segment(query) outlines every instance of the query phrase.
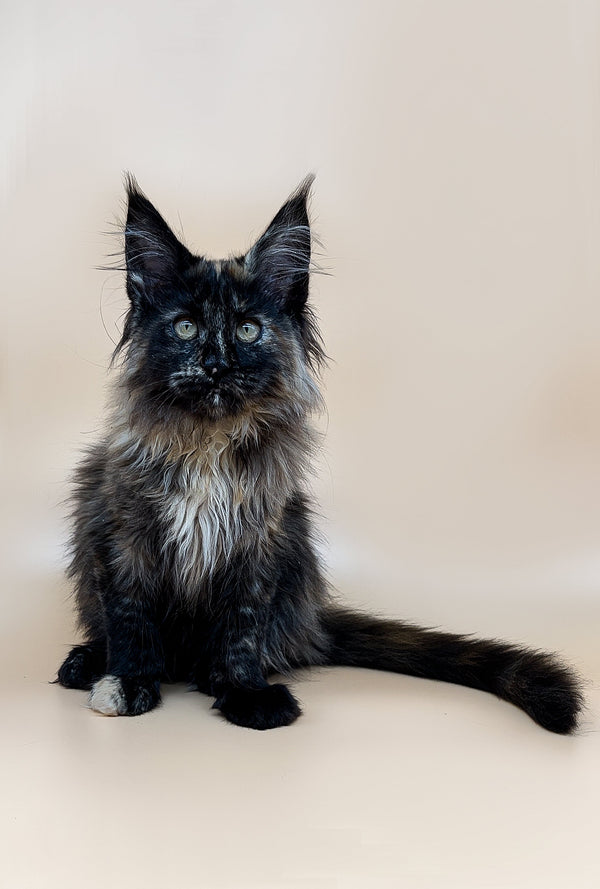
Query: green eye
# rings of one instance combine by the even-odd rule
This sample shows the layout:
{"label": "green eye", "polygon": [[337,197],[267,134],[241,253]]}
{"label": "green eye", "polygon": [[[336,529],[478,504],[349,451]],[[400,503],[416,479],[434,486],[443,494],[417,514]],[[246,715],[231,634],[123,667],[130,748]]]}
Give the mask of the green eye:
{"label": "green eye", "polygon": [[259,324],[250,320],[244,320],[237,325],[236,334],[238,340],[244,343],[252,343],[257,340],[261,333],[261,328]]}
{"label": "green eye", "polygon": [[182,340],[190,340],[196,337],[198,333],[198,328],[196,323],[190,318],[182,318],[173,323],[175,334]]}

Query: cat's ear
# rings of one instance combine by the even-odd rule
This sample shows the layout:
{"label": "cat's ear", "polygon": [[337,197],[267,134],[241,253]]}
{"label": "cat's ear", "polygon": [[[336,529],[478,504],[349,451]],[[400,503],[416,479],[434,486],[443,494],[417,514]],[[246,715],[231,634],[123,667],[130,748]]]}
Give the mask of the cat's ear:
{"label": "cat's ear", "polygon": [[125,231],[125,253],[127,272],[127,291],[130,298],[134,303],[142,297],[151,298],[156,286],[163,282],[171,281],[177,276],[182,265],[191,255],[176,237],[161,215],[140,189],[134,177],[126,175],[126,187],[128,203]]}
{"label": "cat's ear", "polygon": [[249,273],[271,297],[292,315],[299,315],[304,308],[308,295],[309,275],[311,255],[311,234],[307,205],[314,176],[309,174],[281,208],[265,231],[245,256],[244,263]]}

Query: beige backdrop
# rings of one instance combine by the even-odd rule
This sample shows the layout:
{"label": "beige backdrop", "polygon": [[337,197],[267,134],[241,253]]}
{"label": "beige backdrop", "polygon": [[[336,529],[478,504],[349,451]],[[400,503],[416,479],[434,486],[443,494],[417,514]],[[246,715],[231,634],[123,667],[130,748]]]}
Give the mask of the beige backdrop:
{"label": "beige backdrop", "polygon": [[[6,520],[2,617],[6,825],[5,886],[222,887],[509,886],[598,887],[599,776],[598,705],[600,598],[600,262],[600,7],[592,0],[403,0],[399,2],[86,2],[11,0],[3,5],[0,52],[3,75],[2,150],[2,381]],[[116,247],[114,221],[122,212],[122,170],[130,170],[189,246],[213,256],[246,248],[306,172],[317,172],[312,213],[330,275],[315,277],[313,291],[332,365],[326,376],[327,436],[317,488],[333,581],[348,600],[430,625],[501,636],[559,650],[587,677],[590,708],[575,739],[552,738],[513,708],[475,692],[394,676],[336,669],[296,683],[307,714],[294,727],[267,735],[231,728],[209,711],[209,700],[171,688],[160,711],[138,720],[105,720],[85,710],[85,696],[47,685],[73,636],[64,566],[64,497],[77,452],[100,428],[109,357],[125,305],[121,275],[95,270]]]}

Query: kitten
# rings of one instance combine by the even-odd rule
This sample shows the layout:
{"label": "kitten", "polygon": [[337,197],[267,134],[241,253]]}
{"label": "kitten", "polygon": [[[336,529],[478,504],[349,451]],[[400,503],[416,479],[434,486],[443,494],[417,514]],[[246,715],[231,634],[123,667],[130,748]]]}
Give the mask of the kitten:
{"label": "kitten", "polygon": [[312,539],[310,506],[303,485],[314,443],[309,417],[319,404],[317,377],[325,355],[308,299],[311,240],[307,203],[312,180],[309,176],[291,196],[247,254],[215,262],[192,254],[177,238],[131,177],[127,179],[128,209],[125,231],[126,283],[130,306],[116,354],[122,358],[106,436],[87,453],[76,474],[70,576],[74,579],[80,624],[87,641],[73,648],[57,673],[62,686],[90,690],[90,708],[107,715],[139,715],[160,703],[160,681],[188,681],[215,698],[214,706],[231,722],[258,730],[291,724],[300,714],[300,705],[284,683],[269,684],[268,677],[312,665],[347,665],[392,671],[457,683],[490,692],[519,706],[544,728],[564,734],[574,730],[582,699],[576,677],[552,655],[496,641],[479,640],[372,617],[343,608],[332,599]]}

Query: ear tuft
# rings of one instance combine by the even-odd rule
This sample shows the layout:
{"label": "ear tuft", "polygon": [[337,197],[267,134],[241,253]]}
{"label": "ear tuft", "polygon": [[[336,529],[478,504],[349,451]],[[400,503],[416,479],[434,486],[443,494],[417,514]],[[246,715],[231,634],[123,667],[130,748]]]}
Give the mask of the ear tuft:
{"label": "ear tuft", "polygon": [[248,271],[290,314],[300,315],[307,301],[311,253],[311,232],[307,205],[315,174],[310,174],[300,184],[277,213],[267,228],[247,254],[244,261]]}
{"label": "ear tuft", "polygon": [[124,176],[128,203],[125,231],[125,251],[127,271],[127,292],[134,303],[141,295],[150,298],[156,285],[174,277],[184,259],[191,257],[186,248],[181,244],[163,218],[141,190],[134,176],[128,173]]}

